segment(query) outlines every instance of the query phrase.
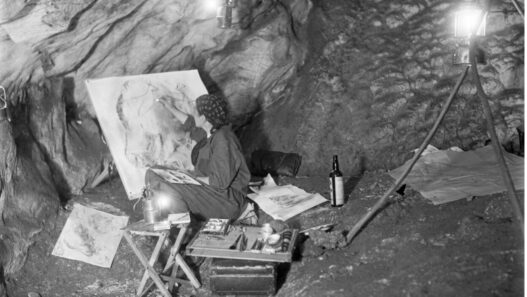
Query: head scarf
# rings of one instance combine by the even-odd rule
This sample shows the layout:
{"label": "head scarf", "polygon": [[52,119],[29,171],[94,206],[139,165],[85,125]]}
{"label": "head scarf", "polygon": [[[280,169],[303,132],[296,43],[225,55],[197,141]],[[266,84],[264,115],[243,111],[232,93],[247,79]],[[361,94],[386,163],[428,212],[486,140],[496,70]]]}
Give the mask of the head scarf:
{"label": "head scarf", "polygon": [[226,101],[221,97],[215,95],[209,94],[199,96],[196,100],[196,104],[199,114],[204,115],[208,122],[212,124],[213,129],[218,129],[223,126],[228,124],[228,106]]}

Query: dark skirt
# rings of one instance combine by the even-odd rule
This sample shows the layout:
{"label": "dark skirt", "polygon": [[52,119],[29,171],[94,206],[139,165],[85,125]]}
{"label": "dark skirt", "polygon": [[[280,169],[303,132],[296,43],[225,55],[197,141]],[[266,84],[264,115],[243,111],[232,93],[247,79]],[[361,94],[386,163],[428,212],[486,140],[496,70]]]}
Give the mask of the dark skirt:
{"label": "dark skirt", "polygon": [[240,216],[247,203],[243,194],[230,189],[225,190],[206,185],[180,184],[174,184],[168,182],[153,171],[148,168],[145,178],[145,184],[149,186],[155,193],[163,193],[168,195],[170,202],[164,211],[165,214],[183,212],[189,212],[197,219],[203,221],[209,218],[236,219]]}

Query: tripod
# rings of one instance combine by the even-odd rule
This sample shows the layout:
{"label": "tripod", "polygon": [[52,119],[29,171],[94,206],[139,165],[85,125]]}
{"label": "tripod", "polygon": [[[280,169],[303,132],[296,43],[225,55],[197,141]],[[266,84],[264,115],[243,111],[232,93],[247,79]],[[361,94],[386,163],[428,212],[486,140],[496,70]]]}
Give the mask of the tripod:
{"label": "tripod", "polygon": [[466,66],[458,79],[456,84],[445,104],[433,127],[417,151],[406,169],[387,192],[383,195],[369,211],[355,224],[346,237],[346,245],[348,245],[363,227],[388,201],[388,197],[395,191],[400,188],[404,180],[420,157],[423,152],[435,134],[440,124],[444,118],[468,72],[470,68],[472,73],[477,92],[478,97],[484,110],[487,128],[500,170],[501,175],[507,190],[516,219],[520,225],[523,233],[523,215],[518,197],[515,190],[504,156],[502,147],[499,142],[494,125],[494,121],[489,102],[489,98],[485,93],[480,82],[477,65],[476,53],[478,49],[474,40],[470,37],[469,46],[469,57],[470,65]]}

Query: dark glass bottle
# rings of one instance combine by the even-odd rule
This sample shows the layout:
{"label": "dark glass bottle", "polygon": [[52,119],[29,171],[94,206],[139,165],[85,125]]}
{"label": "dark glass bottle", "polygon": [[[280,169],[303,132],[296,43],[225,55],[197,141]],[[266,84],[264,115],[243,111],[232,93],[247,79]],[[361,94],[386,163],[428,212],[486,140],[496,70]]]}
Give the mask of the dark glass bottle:
{"label": "dark glass bottle", "polygon": [[339,170],[338,157],[337,155],[334,155],[333,158],[332,170],[329,175],[330,189],[330,198],[331,206],[338,207],[342,206],[344,203],[344,190],[343,177],[341,171]]}

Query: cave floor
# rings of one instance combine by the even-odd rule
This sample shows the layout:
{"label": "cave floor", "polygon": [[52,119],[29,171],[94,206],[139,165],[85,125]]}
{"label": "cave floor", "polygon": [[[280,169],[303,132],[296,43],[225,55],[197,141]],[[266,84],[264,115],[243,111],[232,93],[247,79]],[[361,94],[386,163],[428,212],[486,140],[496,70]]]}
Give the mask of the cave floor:
{"label": "cave floor", "polygon": [[[394,194],[392,203],[379,213],[356,237],[347,247],[339,246],[340,235],[354,225],[394,182],[385,172],[366,172],[362,177],[349,179],[346,185],[347,193],[351,193],[346,204],[340,208],[331,208],[326,203],[289,220],[289,226],[304,228],[329,223],[337,224],[330,232],[314,232],[298,241],[295,258],[291,265],[279,265],[277,296],[514,296],[524,296],[524,261],[523,232],[515,221],[511,220],[512,213],[505,193],[492,195],[435,206],[407,186],[405,196]],[[102,268],[85,263],[52,256],[51,252],[69,214],[67,208],[60,211],[54,227],[37,235],[35,244],[30,247],[26,264],[20,272],[9,277],[7,284],[9,296],[22,297],[33,291],[43,297],[60,296],[133,296],[143,270],[141,265],[123,238],[110,268]],[[142,216],[132,209],[133,201],[129,201],[119,179],[113,179],[83,195],[72,197],[70,204],[76,202],[112,213],[130,215],[130,221],[136,221]],[[316,192],[328,197],[326,176],[315,177],[280,178],[278,184],[291,183],[309,192]],[[178,296],[216,296],[209,291],[208,272],[210,259],[201,264],[199,274],[204,286],[196,291],[186,284],[180,288]],[[146,238],[138,243],[145,249],[152,249],[154,241]],[[271,219],[265,214],[260,216],[260,222]],[[157,296],[156,290],[148,296]],[[519,191],[520,198],[525,192]]]}

